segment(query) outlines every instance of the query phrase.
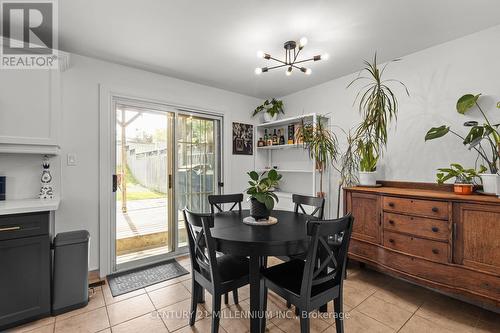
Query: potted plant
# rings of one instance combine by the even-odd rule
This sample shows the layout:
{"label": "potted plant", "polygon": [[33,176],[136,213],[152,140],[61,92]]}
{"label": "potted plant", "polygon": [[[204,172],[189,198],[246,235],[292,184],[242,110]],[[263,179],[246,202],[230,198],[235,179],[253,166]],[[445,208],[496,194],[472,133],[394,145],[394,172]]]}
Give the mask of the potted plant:
{"label": "potted plant", "polygon": [[500,124],[492,124],[477,101],[481,95],[466,94],[457,101],[456,108],[457,112],[463,115],[476,106],[482,115],[484,123],[480,124],[476,121],[466,121],[463,126],[470,128],[468,134],[464,136],[459,134],[451,129],[450,126],[443,125],[439,127],[434,127],[429,130],[425,137],[426,141],[435,139],[451,133],[461,139],[463,143],[469,150],[473,150],[478,154],[478,158],[482,160],[488,167],[481,175],[483,187],[483,191],[487,193],[500,194],[500,189],[497,184],[500,180],[499,171],[500,149],[500,135],[499,128]]}
{"label": "potted plant", "polygon": [[379,156],[377,150],[377,148],[373,142],[369,140],[365,141],[359,140],[357,144],[357,150],[360,157],[359,162],[359,180],[360,184],[365,185],[372,186],[376,185],[376,167]]}
{"label": "potted plant", "polygon": [[297,129],[296,136],[300,137],[303,141],[303,145],[308,151],[310,159],[315,160],[316,165],[316,169],[319,173],[320,179],[320,187],[319,191],[316,195],[319,197],[325,197],[325,193],[323,190],[323,177],[324,173],[331,164],[332,167],[337,160],[339,154],[338,141],[335,133],[326,126],[327,122],[325,117],[318,116],[316,124],[303,122]]}
{"label": "potted plant", "polygon": [[[399,110],[399,105],[395,94],[387,83],[392,82],[399,83],[405,90],[409,97],[409,93],[407,87],[400,81],[393,79],[383,79],[382,76],[389,62],[381,70],[377,61],[377,55],[375,52],[373,62],[364,61],[365,67],[356,78],[349,83],[348,88],[358,81],[364,81],[365,85],[361,87],[355,99],[354,103],[359,99],[359,111],[362,116],[362,121],[357,128],[356,132],[358,151],[360,155],[360,161],[365,164],[359,168],[361,172],[373,172],[377,168],[372,163],[377,161],[387,144],[387,128],[389,124],[393,119],[397,120],[397,114]],[[360,173],[360,185],[369,185],[373,183],[373,174],[362,176]],[[396,59],[391,62],[400,61]],[[364,183],[365,180],[371,183]]]}
{"label": "potted plant", "polygon": [[455,178],[454,188],[454,192],[458,194],[462,194],[467,195],[473,193],[474,182],[475,178],[480,178],[480,173],[485,171],[487,169],[483,166],[481,166],[479,172],[474,169],[465,169],[459,164],[450,164],[450,168],[442,168],[438,169],[437,178],[438,184],[442,184],[450,179]]}
{"label": "potted plant", "polygon": [[275,169],[272,169],[259,175],[255,170],[247,173],[250,178],[249,184],[250,186],[245,192],[249,195],[250,205],[250,214],[255,220],[268,219],[272,210],[273,210],[275,203],[279,201],[278,197],[273,193],[273,189],[277,186],[282,177]]}
{"label": "potted plant", "polygon": [[280,100],[278,100],[274,98],[270,100],[266,99],[264,103],[256,108],[253,113],[252,115],[253,117],[257,115],[258,114],[263,112],[264,118],[264,122],[268,122],[277,120],[277,118],[280,113],[284,115],[283,102]]}

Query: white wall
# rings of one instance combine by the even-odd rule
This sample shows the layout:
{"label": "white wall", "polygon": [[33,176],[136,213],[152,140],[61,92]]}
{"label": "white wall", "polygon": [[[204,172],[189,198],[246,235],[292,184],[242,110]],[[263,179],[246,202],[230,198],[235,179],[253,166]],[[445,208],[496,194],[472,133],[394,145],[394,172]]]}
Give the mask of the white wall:
{"label": "white wall", "polygon": [[[379,163],[379,179],[421,181],[434,182],[437,167],[445,167],[452,162],[456,162],[473,167],[476,155],[466,150],[460,141],[450,135],[441,139],[424,143],[424,135],[430,127],[449,124],[458,131],[465,132],[462,123],[471,119],[482,121],[478,111],[462,116],[455,111],[455,105],[458,98],[466,93],[482,93],[486,96],[481,103],[495,123],[500,122],[500,112],[495,106],[496,101],[500,100],[500,25],[496,27],[405,56],[402,61],[390,64],[385,73],[385,78],[395,78],[405,82],[410,92],[410,97],[406,97],[403,90],[396,86],[394,90],[399,97],[400,109],[397,125],[391,128],[387,152]],[[358,73],[350,75],[283,97],[287,116],[313,112],[330,114],[333,119],[332,123],[346,129],[350,128],[359,122],[357,106],[352,107],[358,88],[345,88]],[[330,194],[332,206],[336,208],[337,191]],[[338,178],[336,174],[332,174],[332,189],[336,188]],[[336,61],[334,56],[330,61]]]}

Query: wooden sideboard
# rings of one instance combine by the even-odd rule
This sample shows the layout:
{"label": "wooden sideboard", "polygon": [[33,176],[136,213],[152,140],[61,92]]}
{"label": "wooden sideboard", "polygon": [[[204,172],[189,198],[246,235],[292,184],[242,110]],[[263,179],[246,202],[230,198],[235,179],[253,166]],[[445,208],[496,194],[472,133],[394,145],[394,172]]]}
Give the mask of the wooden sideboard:
{"label": "wooden sideboard", "polygon": [[450,187],[424,183],[390,182],[383,181],[380,187],[353,187],[344,189],[344,211],[352,213],[355,218],[349,252],[349,258],[369,265],[377,270],[444,293],[500,313],[500,199],[494,196],[472,195],[467,196],[454,194]]}

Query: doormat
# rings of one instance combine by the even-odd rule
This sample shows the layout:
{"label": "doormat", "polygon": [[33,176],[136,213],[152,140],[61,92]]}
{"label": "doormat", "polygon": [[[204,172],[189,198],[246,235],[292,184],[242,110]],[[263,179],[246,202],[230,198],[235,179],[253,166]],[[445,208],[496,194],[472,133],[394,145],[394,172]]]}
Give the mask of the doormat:
{"label": "doormat", "polygon": [[111,292],[114,297],[133,291],[161,282],[169,280],[189,273],[186,269],[179,264],[174,258],[170,260],[130,270],[109,275],[107,277],[108,282]]}

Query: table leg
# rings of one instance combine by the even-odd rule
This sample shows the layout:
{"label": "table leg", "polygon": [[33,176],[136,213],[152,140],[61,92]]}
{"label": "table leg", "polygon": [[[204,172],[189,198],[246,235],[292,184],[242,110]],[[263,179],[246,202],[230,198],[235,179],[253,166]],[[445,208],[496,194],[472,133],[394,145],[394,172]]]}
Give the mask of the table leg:
{"label": "table leg", "polygon": [[250,333],[261,333],[261,326],[260,313],[261,309],[260,294],[261,293],[260,276],[261,258],[258,256],[250,256],[249,278],[250,286],[250,311],[251,315],[250,320]]}

